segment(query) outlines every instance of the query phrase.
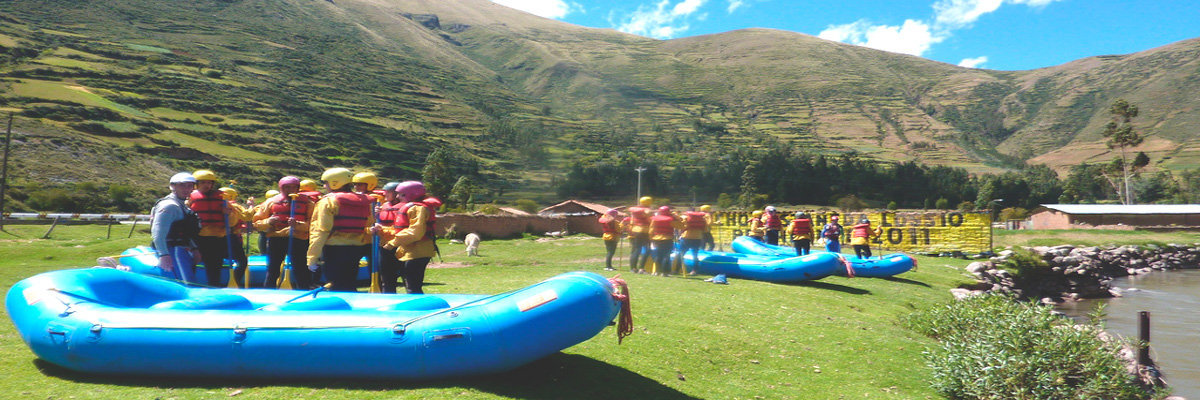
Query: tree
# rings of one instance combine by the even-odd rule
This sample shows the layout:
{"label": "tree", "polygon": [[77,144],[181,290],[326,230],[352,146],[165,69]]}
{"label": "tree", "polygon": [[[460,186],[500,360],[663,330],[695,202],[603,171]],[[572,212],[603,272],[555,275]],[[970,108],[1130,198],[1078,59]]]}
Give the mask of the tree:
{"label": "tree", "polygon": [[1112,116],[1112,120],[1106,124],[1102,135],[1110,139],[1106,143],[1110,149],[1119,148],[1123,181],[1121,197],[1122,204],[1133,204],[1133,197],[1130,187],[1131,168],[1126,155],[1126,149],[1140,145],[1144,139],[1142,135],[1135,131],[1131,122],[1133,118],[1137,117],[1139,112],[1137,106],[1130,104],[1125,99],[1117,99],[1109,108],[1109,112]]}
{"label": "tree", "polygon": [[449,200],[460,208],[467,208],[475,188],[469,176],[461,176],[454,185],[451,190],[448,199]]}

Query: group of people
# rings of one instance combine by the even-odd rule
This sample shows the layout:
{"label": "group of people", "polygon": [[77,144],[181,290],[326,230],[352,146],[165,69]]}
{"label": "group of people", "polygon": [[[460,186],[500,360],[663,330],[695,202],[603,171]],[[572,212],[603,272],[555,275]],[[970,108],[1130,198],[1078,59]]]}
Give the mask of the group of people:
{"label": "group of people", "polygon": [[[630,244],[630,268],[633,272],[644,273],[647,261],[651,259],[659,266],[657,275],[667,275],[671,271],[679,269],[677,265],[670,265],[671,254],[675,248],[679,248],[681,256],[674,261],[681,265],[688,252],[692,253],[694,264],[698,262],[698,250],[712,250],[715,244],[711,230],[712,212],[710,205],[702,205],[698,211],[688,211],[679,216],[667,205],[660,206],[655,214],[651,215],[652,197],[641,197],[638,205],[627,208],[628,215],[623,218],[617,209],[611,209],[599,218],[606,250],[606,270],[613,270],[612,261],[622,236],[627,237]],[[774,206],[767,206],[762,210],[753,211],[748,221],[747,236],[771,245],[779,245],[781,233],[787,233],[797,254],[801,256],[810,254],[814,239],[819,239],[824,245],[826,251],[840,253],[844,228],[839,221],[839,215],[833,214],[819,232],[815,231],[812,219],[803,211],[796,212],[785,226],[783,217]],[[883,232],[881,228],[872,228],[869,218],[861,218],[850,230],[850,243],[859,258],[868,258],[873,256],[869,244]]]}
{"label": "group of people", "polygon": [[[323,173],[324,191],[318,190],[316,182],[286,175],[277,181],[278,190],[267,191],[264,201],[255,205],[252,199],[244,206],[237,201],[238,192],[230,187],[219,187],[216,174],[208,170],[176,173],[169,181],[171,193],[159,200],[151,211],[151,236],[159,267],[187,281],[196,274],[196,258],[203,262],[207,282],[214,284],[220,281],[226,259],[235,265],[231,279],[238,287],[248,287],[246,250],[242,244],[241,234],[255,230],[263,236],[262,252],[267,255],[267,272],[264,288],[274,288],[286,281],[298,289],[308,289],[327,281],[333,291],[357,291],[360,260],[366,257],[383,293],[395,293],[400,279],[407,293],[421,293],[426,267],[437,250],[435,235],[436,211],[443,202],[426,193],[425,186],[419,181],[390,182],[377,189],[379,178],[372,172],[355,173],[347,168],[330,168]],[[281,266],[285,259],[290,261],[291,279],[281,275]]]}

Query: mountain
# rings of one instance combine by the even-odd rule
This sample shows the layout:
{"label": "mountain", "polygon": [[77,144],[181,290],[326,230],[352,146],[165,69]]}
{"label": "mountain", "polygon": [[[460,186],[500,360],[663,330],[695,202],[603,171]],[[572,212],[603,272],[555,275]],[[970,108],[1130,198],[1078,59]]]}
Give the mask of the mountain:
{"label": "mountain", "polygon": [[416,178],[426,157],[435,147],[461,150],[481,163],[483,185],[526,195],[546,193],[564,167],[586,155],[629,151],[686,166],[690,157],[781,143],[817,154],[853,153],[866,158],[961,167],[973,172],[998,172],[1026,162],[1047,164],[1061,172],[1079,162],[1105,162],[1113,157],[1100,136],[1110,102],[1123,97],[1142,109],[1135,123],[1149,137],[1142,148],[1161,169],[1200,167],[1200,141],[1193,129],[1200,118],[1200,40],[1190,40],[1129,55],[1099,56],[1032,71],[996,71],[972,69],[775,30],[751,29],[663,41],[540,18],[483,0],[16,0],[0,3],[0,105],[18,114],[14,177],[27,183],[99,181],[154,188],[174,170],[206,167],[243,181],[246,187],[265,188],[283,172],[313,177],[328,165],[374,169],[387,179]]}

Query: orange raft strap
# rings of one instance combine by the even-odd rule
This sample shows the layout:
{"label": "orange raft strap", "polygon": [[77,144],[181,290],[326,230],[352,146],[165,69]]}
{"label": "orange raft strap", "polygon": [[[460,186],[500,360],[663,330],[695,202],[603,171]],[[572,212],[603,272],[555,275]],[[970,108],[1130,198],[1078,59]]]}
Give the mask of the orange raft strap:
{"label": "orange raft strap", "polygon": [[630,336],[633,332],[633,325],[631,309],[631,301],[630,294],[627,283],[618,275],[608,279],[614,287],[613,297],[622,303],[618,318],[617,332],[619,345],[622,342],[624,337]]}
{"label": "orange raft strap", "polygon": [[851,278],[855,278],[855,272],[852,263],[849,261],[842,255],[838,252],[837,256],[841,262],[845,266],[847,273],[847,277]]}

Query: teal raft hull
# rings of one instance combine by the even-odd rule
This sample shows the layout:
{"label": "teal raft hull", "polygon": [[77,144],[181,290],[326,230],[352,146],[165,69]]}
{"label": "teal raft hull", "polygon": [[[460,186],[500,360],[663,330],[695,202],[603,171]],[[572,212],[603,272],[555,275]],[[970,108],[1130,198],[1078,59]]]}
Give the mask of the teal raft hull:
{"label": "teal raft hull", "polygon": [[614,296],[613,284],[597,274],[585,272],[565,273],[519,290],[493,296],[471,295],[394,295],[323,292],[288,302],[305,291],[190,288],[174,282],[115,269],[95,268],[48,272],[20,281],[8,291],[6,308],[23,340],[40,359],[71,370],[106,375],[253,378],[339,378],[422,379],[493,373],[517,367],[592,338],[612,322],[622,304]]}
{"label": "teal raft hull", "polygon": [[690,251],[683,256],[683,262],[686,267],[699,273],[711,275],[724,274],[728,277],[773,282],[789,282],[819,279],[835,274],[839,269],[844,270],[844,264],[835,256],[829,253],[787,258],[707,251],[700,251],[697,264]]}
{"label": "teal raft hull", "polygon": [[[176,279],[176,275],[172,272],[165,271],[158,267],[158,260],[152,248],[145,246],[138,246],[121,252],[120,264],[126,267],[132,272],[172,279]],[[266,255],[250,255],[248,259],[251,287],[263,287],[266,279],[267,271],[266,267],[267,259]],[[195,276],[196,284],[215,287],[227,287],[233,265],[224,265],[225,272],[220,274],[221,280],[215,284],[208,283],[203,263],[198,263]],[[365,258],[358,271],[357,278],[360,285],[369,284],[370,274],[370,268],[365,264]],[[282,270],[291,270],[290,265],[286,260],[281,266]]]}
{"label": "teal raft hull", "polygon": [[[850,263],[855,273],[855,277],[889,277],[909,271],[916,267],[916,260],[907,254],[899,253],[895,253],[886,255],[864,259],[853,255],[840,255]],[[731,245],[732,250],[738,253],[752,255],[776,257],[795,257],[797,253],[794,247],[770,245],[745,236],[734,238]],[[815,250],[810,254],[834,254],[825,251]],[[841,269],[836,274],[840,276],[847,276],[846,269]]]}

